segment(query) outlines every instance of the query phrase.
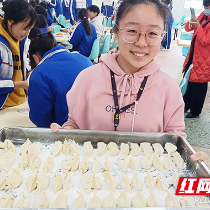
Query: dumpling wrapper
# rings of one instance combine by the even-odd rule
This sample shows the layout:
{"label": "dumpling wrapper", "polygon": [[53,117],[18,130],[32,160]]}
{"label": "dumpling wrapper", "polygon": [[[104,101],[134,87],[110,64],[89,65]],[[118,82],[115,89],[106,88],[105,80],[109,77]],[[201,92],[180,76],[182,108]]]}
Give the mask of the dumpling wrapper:
{"label": "dumpling wrapper", "polygon": [[71,207],[72,208],[85,208],[86,206],[86,201],[84,199],[84,194],[83,193],[79,193],[79,196],[72,202]]}
{"label": "dumpling wrapper", "polygon": [[116,206],[116,200],[114,196],[114,192],[110,192],[110,194],[109,195],[104,197],[102,201],[102,208],[115,208]]}
{"label": "dumpling wrapper", "polygon": [[146,199],[143,194],[142,194],[139,190],[136,194],[131,200],[132,207],[147,207],[146,203]]}
{"label": "dumpling wrapper", "polygon": [[131,207],[131,202],[127,195],[123,190],[122,192],[121,190],[120,195],[117,199],[117,207],[126,208]]}

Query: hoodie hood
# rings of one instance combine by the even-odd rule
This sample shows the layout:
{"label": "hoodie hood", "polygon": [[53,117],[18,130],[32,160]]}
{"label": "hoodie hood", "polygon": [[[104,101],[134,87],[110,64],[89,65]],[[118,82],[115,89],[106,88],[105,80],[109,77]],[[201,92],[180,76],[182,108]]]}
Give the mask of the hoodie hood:
{"label": "hoodie hood", "polygon": [[[110,73],[110,69],[115,73],[115,79],[117,88],[117,92],[118,96],[120,96],[119,106],[121,107],[128,104],[133,102],[130,101],[130,96],[133,94],[137,94],[141,84],[145,76],[149,76],[148,77],[147,83],[144,89],[144,91],[146,91],[150,88],[151,84],[149,81],[152,80],[153,76],[159,71],[161,66],[159,62],[158,62],[156,58],[151,61],[150,63],[143,67],[137,72],[133,74],[128,75],[121,69],[116,60],[119,54],[119,52],[114,51],[110,51],[110,52],[103,56],[100,60],[107,68],[103,69],[104,73],[106,77],[110,82],[111,83]],[[126,95],[127,97],[126,101],[122,102]],[[109,70],[107,71],[108,67]]]}
{"label": "hoodie hood", "polygon": [[103,19],[103,17],[102,16],[97,16],[91,20],[90,19],[90,23],[94,25],[95,23],[99,22],[100,24],[101,25],[102,25]]}

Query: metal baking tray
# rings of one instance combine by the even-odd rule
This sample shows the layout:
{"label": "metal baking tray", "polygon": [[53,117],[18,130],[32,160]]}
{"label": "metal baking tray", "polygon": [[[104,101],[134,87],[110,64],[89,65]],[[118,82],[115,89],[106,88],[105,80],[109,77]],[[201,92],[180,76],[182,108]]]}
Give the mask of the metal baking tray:
{"label": "metal baking tray", "polygon": [[[63,142],[66,139],[70,139],[75,140],[78,144],[82,144],[86,141],[91,141],[93,146],[96,147],[97,143],[101,141],[105,143],[108,143],[112,141],[116,142],[118,145],[123,142],[126,143],[132,142],[135,143],[147,142],[154,143],[160,143],[164,148],[165,143],[169,142],[177,146],[177,151],[179,152],[186,163],[186,170],[190,172],[191,176],[206,177],[210,177],[210,171],[203,161],[191,161],[190,155],[196,153],[189,143],[179,135],[164,133],[154,133],[132,132],[125,132],[103,131],[81,130],[76,130],[60,129],[58,133],[53,133],[50,129],[40,128],[13,127],[7,127],[0,130],[0,141],[7,139],[11,140],[15,144],[22,144],[29,138],[33,142],[51,143],[59,140]],[[182,207],[176,208],[160,207],[162,208],[154,208],[157,210],[165,209],[169,210],[174,209],[186,209]],[[192,207],[189,209],[210,209],[209,207],[205,208],[197,207]],[[134,209],[133,207],[129,209]],[[144,208],[140,208],[143,210]]]}

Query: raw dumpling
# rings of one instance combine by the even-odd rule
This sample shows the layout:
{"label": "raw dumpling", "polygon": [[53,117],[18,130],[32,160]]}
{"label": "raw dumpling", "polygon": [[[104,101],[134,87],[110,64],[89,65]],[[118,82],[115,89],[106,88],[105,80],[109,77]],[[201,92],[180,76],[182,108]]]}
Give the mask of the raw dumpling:
{"label": "raw dumpling", "polygon": [[109,156],[114,156],[118,155],[119,151],[117,144],[114,142],[110,142],[107,146],[109,150]]}
{"label": "raw dumpling", "polygon": [[172,182],[175,188],[177,188],[178,183],[179,179],[179,177],[177,173],[175,172],[172,178]]}
{"label": "raw dumpling", "polygon": [[120,178],[120,183],[123,189],[124,190],[129,193],[130,193],[131,189],[132,189],[132,185],[130,179],[126,177],[125,173],[123,171],[122,176],[121,180]]}
{"label": "raw dumpling", "polygon": [[162,161],[161,160],[158,154],[155,153],[153,157],[153,165],[157,170],[162,171],[164,170]]}
{"label": "raw dumpling", "polygon": [[29,176],[28,180],[26,182],[25,187],[28,193],[29,193],[34,190],[37,186],[37,172],[35,171],[33,175]]}
{"label": "raw dumpling", "polygon": [[104,177],[106,185],[110,191],[115,192],[116,190],[117,185],[117,181],[112,177],[110,173],[106,171],[107,172],[105,172],[101,175]]}
{"label": "raw dumpling", "polygon": [[28,150],[28,154],[30,157],[36,155],[34,154],[39,153],[41,145],[41,143],[37,142],[35,143],[29,144]]}
{"label": "raw dumpling", "polygon": [[102,155],[106,154],[107,150],[107,147],[105,143],[103,142],[98,142],[97,144],[98,150],[97,148],[97,153],[95,153],[99,156],[104,156]]}
{"label": "raw dumpling", "polygon": [[140,180],[138,176],[138,172],[136,171],[135,171],[131,180],[131,183],[134,189],[138,190],[136,191],[141,191],[143,187],[143,184]]}
{"label": "raw dumpling", "polygon": [[5,188],[6,184],[6,172],[2,170],[0,173],[0,190],[3,190]]}
{"label": "raw dumpling", "polygon": [[23,176],[20,172],[20,169],[18,168],[14,168],[12,172],[8,178],[7,181],[6,180],[8,186],[12,189],[14,189],[18,187],[22,184],[23,180]]}
{"label": "raw dumpling", "polygon": [[173,163],[171,159],[169,154],[165,154],[164,156],[163,163],[165,170],[172,171],[173,169]]}
{"label": "raw dumpling", "polygon": [[72,202],[71,207],[72,208],[85,208],[86,207],[86,203],[84,199],[84,195],[81,193],[79,193],[79,196]]}
{"label": "raw dumpling", "polygon": [[83,155],[89,157],[87,156],[91,156],[93,152],[93,147],[90,141],[86,142],[84,142],[84,151]]}
{"label": "raw dumpling", "polygon": [[52,179],[51,186],[54,193],[55,194],[60,190],[62,189],[62,182],[63,184],[62,178],[58,171],[57,171],[55,175]]}
{"label": "raw dumpling", "polygon": [[123,154],[117,159],[117,163],[119,167],[122,171],[127,171],[129,163],[128,158],[125,154]]}
{"label": "raw dumpling", "polygon": [[177,152],[173,152],[174,161],[178,169],[183,170],[184,168],[184,162],[179,153]]}
{"label": "raw dumpling", "polygon": [[146,187],[152,190],[154,190],[154,182],[153,178],[148,170],[148,173],[146,177],[144,178],[144,182]]}
{"label": "raw dumpling", "polygon": [[88,208],[101,208],[101,202],[100,198],[98,198],[95,194],[94,197],[90,199],[89,203],[88,204]]}
{"label": "raw dumpling", "polygon": [[97,190],[101,189],[102,185],[102,183],[100,179],[99,178],[95,176],[95,173],[93,176],[92,187],[92,189],[99,189]]}
{"label": "raw dumpling", "polygon": [[113,169],[113,164],[112,163],[106,155],[105,158],[104,169],[111,172]]}
{"label": "raw dumpling", "polygon": [[138,170],[138,168],[135,162],[132,157],[133,156],[130,156],[129,165],[132,170]]}
{"label": "raw dumpling", "polygon": [[68,143],[66,139],[65,140],[62,146],[62,152],[63,154],[70,155],[71,150],[71,146],[70,143]]}
{"label": "raw dumpling", "polygon": [[209,203],[208,205],[209,202],[210,201],[206,199],[208,198],[203,195],[200,195],[196,197],[195,200],[195,205],[201,207],[209,207]]}
{"label": "raw dumpling", "polygon": [[70,188],[72,183],[71,180],[71,174],[67,172],[66,173],[65,171],[66,175],[63,180],[63,188],[66,193]]}
{"label": "raw dumpling", "polygon": [[56,141],[54,145],[53,143],[51,146],[51,150],[52,156],[56,156],[60,154],[62,150],[62,142],[60,141]]}
{"label": "raw dumpling", "polygon": [[29,160],[29,156],[25,153],[23,153],[20,157],[19,165],[21,169],[22,170],[26,170],[24,169],[28,166]]}
{"label": "raw dumpling", "polygon": [[162,177],[157,174],[157,178],[156,181],[158,189],[165,191],[167,191],[169,187],[168,183],[167,182],[166,178]]}
{"label": "raw dumpling", "polygon": [[41,158],[39,157],[39,153],[35,153],[30,159],[29,164],[30,169],[32,169],[34,171],[38,170],[41,164]]}
{"label": "raw dumpling", "polygon": [[167,207],[180,207],[179,201],[178,200],[173,194],[168,191],[167,192],[167,196],[165,198],[165,203]]}
{"label": "raw dumpling", "polygon": [[33,208],[49,208],[50,203],[48,197],[46,196],[46,192],[44,191],[42,192],[41,193],[41,194],[36,197],[33,203],[32,209]]}
{"label": "raw dumpling", "polygon": [[13,206],[14,200],[14,196],[13,198],[12,194],[8,194],[10,195],[0,198],[0,208],[12,208]]}
{"label": "raw dumpling", "polygon": [[152,167],[153,159],[149,153],[146,153],[144,157],[143,155],[140,159],[140,164],[142,167],[143,168],[147,170],[151,168]]}
{"label": "raw dumpling", "polygon": [[74,171],[78,170],[80,162],[78,157],[69,157],[69,158],[62,161],[61,164],[61,168],[64,172],[67,171]]}
{"label": "raw dumpling", "polygon": [[137,156],[141,154],[141,147],[136,143],[132,143],[130,144],[131,148],[130,155],[135,156]]}
{"label": "raw dumpling", "polygon": [[140,142],[140,147],[141,147],[144,153],[145,156],[147,152],[148,153],[151,155],[152,155],[153,151],[153,150],[150,143],[148,142],[142,142],[141,144]]}
{"label": "raw dumpling", "polygon": [[182,196],[179,201],[182,208],[183,207],[195,207],[195,202],[194,204],[193,200],[188,197],[184,196]]}
{"label": "raw dumpling", "polygon": [[51,171],[53,169],[54,165],[54,157],[49,156],[47,159],[47,160],[44,165],[43,168],[44,172],[47,173]]}
{"label": "raw dumpling", "polygon": [[19,198],[18,201],[14,204],[13,208],[28,208],[28,200],[26,196],[25,196],[23,192],[22,192],[20,200]]}
{"label": "raw dumpling", "polygon": [[164,150],[160,143],[153,143],[152,146],[155,151],[155,153],[159,155],[160,156],[163,154]]}
{"label": "raw dumpling", "polygon": [[74,142],[76,141],[73,141],[72,152],[72,156],[77,157],[78,157],[79,153],[79,145]]}
{"label": "raw dumpling", "polygon": [[127,155],[129,154],[129,145],[124,143],[121,143],[120,148],[120,155],[124,155],[122,154]]}
{"label": "raw dumpling", "polygon": [[50,177],[45,174],[45,172],[41,172],[37,174],[37,187],[39,191],[40,192],[46,190],[48,188],[50,181]]}
{"label": "raw dumpling", "polygon": [[51,206],[51,208],[67,208],[68,200],[68,196],[66,192],[62,192],[62,191],[58,193],[57,197],[54,201]]}
{"label": "raw dumpling", "polygon": [[174,154],[172,153],[174,152],[178,149],[177,148],[174,144],[168,143],[166,143],[165,146],[165,148],[168,154],[170,155]]}
{"label": "raw dumpling", "polygon": [[131,207],[131,202],[128,197],[126,193],[123,191],[122,192],[121,190],[120,195],[117,199],[117,207],[125,207],[123,208],[127,207]]}
{"label": "raw dumpling", "polygon": [[99,172],[101,165],[101,164],[96,157],[94,157],[94,161],[92,165],[92,172],[95,174]]}
{"label": "raw dumpling", "polygon": [[82,175],[80,179],[80,183],[84,191],[84,192],[89,193],[91,192],[92,184],[93,180],[93,176],[90,174],[86,173]]}
{"label": "raw dumpling", "polygon": [[4,153],[2,156],[1,154],[0,163],[0,167],[1,169],[7,171],[5,172],[9,172],[11,170],[16,158],[14,154],[16,153],[11,152],[8,152]]}
{"label": "raw dumpling", "polygon": [[142,193],[138,191],[136,194],[131,200],[132,207],[147,207],[146,203],[146,199]]}
{"label": "raw dumpling", "polygon": [[156,199],[153,189],[150,193],[150,194],[146,201],[148,207],[159,207],[160,206],[158,202],[157,203]]}
{"label": "raw dumpling", "polygon": [[29,144],[30,146],[32,143],[29,139],[29,137],[27,140],[21,147],[20,153],[23,154],[27,154],[28,155]]}
{"label": "raw dumpling", "polygon": [[16,153],[16,149],[13,143],[9,140],[5,140],[3,144],[4,144],[4,152],[11,152]]}
{"label": "raw dumpling", "polygon": [[82,162],[80,163],[79,170],[81,173],[81,174],[87,172],[88,168],[88,157],[86,156],[84,156],[84,158]]}
{"label": "raw dumpling", "polygon": [[114,193],[112,192],[111,191],[109,195],[104,197],[102,201],[102,208],[112,208],[116,207],[116,200],[114,196]]}

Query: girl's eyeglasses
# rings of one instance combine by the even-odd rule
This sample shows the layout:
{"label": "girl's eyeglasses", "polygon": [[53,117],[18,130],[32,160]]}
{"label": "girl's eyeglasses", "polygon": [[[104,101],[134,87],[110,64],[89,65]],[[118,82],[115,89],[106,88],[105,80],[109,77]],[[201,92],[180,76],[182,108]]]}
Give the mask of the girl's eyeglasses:
{"label": "girl's eyeglasses", "polygon": [[166,32],[161,29],[151,29],[146,32],[147,33],[142,32],[138,32],[140,31],[136,28],[134,27],[128,27],[120,28],[116,23],[117,28],[120,30],[122,30],[122,37],[125,42],[130,43],[136,43],[139,39],[140,35],[145,34],[145,36],[147,44],[152,45],[156,45],[160,44],[164,37],[166,33]]}

